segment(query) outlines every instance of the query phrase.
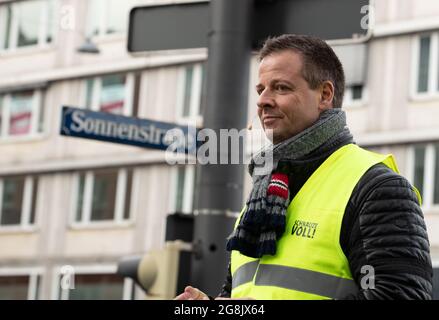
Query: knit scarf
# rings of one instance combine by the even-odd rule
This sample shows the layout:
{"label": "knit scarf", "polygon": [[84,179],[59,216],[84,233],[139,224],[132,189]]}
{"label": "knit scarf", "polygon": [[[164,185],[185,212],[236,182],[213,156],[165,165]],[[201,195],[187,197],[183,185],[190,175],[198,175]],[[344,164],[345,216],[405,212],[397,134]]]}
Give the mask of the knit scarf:
{"label": "knit scarf", "polygon": [[[265,255],[275,255],[277,242],[285,231],[286,219],[286,212],[290,201],[288,173],[279,163],[291,160],[296,160],[308,155],[339,134],[346,130],[346,117],[344,111],[338,108],[324,111],[313,125],[296,135],[273,146],[265,148],[253,157],[249,165],[249,171],[253,181],[253,188],[246,203],[245,211],[241,217],[238,225],[229,237],[227,243],[227,251],[237,250],[249,257],[259,258]],[[263,175],[256,174],[255,168],[262,164],[269,155],[273,158],[273,169],[270,173]]]}

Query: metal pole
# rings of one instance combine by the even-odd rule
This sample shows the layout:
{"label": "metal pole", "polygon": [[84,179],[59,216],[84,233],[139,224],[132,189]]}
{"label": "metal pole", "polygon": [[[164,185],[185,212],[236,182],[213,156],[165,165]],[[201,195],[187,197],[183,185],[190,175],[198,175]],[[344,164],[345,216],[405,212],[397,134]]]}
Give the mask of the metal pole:
{"label": "metal pole", "polygon": [[[216,160],[220,159],[219,154],[232,150],[219,150],[219,129],[236,129],[240,130],[246,127],[248,98],[248,82],[251,51],[251,17],[253,16],[254,0],[212,0],[210,4],[211,8],[211,28],[209,35],[207,82],[207,101],[203,116],[204,120],[204,128],[209,128],[214,130],[218,139]],[[225,249],[225,240],[232,230],[234,221],[227,213],[240,211],[242,206],[242,194],[244,169],[242,164],[209,164],[199,166],[199,175],[197,180],[194,240],[198,253],[193,257],[191,277],[192,284],[210,294],[214,295],[218,293],[225,278],[229,256]]]}

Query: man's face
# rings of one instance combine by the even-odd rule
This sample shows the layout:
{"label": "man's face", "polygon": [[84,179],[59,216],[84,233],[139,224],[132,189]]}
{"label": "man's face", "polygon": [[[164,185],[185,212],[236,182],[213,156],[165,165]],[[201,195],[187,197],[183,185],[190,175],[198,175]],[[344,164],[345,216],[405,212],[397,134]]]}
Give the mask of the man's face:
{"label": "man's face", "polygon": [[303,65],[301,55],[289,49],[266,56],[261,62],[259,68],[259,81],[256,87],[259,97],[257,101],[258,111],[258,115],[265,132],[271,129],[273,133],[273,143],[276,144],[297,134],[309,127],[318,119],[321,112],[330,107],[322,99],[322,90],[318,88],[312,91],[301,73]]}

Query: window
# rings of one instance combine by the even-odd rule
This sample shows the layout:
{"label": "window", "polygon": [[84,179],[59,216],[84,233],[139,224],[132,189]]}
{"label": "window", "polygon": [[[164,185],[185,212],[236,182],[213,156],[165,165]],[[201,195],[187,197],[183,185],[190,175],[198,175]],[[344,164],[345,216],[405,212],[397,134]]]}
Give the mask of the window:
{"label": "window", "polygon": [[55,4],[55,0],[35,0],[31,1],[22,1],[0,5],[0,50],[12,50],[17,48],[35,46],[43,46],[52,42],[53,40],[56,25],[54,16]]}
{"label": "window", "polygon": [[16,270],[8,270],[0,269],[0,300],[34,300],[38,299],[38,296],[41,279],[41,275],[37,272]]}
{"label": "window", "polygon": [[14,135],[29,134],[31,127],[32,104],[33,102],[33,92],[23,92],[25,93],[11,95],[10,104],[9,134]]}
{"label": "window", "polygon": [[107,221],[123,222],[130,219],[131,190],[133,173],[132,169],[103,169],[94,171],[81,172],[75,175],[75,182],[77,193],[76,199],[74,199],[74,223],[85,224],[92,222]]}
{"label": "window", "polygon": [[29,283],[29,276],[0,276],[0,299],[5,300],[27,300],[27,294]]}
{"label": "window", "polygon": [[87,21],[87,36],[89,37],[115,33],[125,33],[128,29],[129,10],[137,4],[137,0],[126,0],[122,1],[118,0],[90,0],[88,8]]}
{"label": "window", "polygon": [[134,298],[134,284],[131,279],[127,279],[115,274],[117,268],[109,265],[98,265],[94,266],[88,266],[72,267],[72,272],[70,275],[69,284],[72,288],[61,288],[61,283],[62,275],[60,271],[56,283],[57,286],[54,292],[54,298],[64,300],[126,300]]}
{"label": "window", "polygon": [[116,113],[121,114],[123,110],[124,105],[125,91],[125,76],[117,75],[107,76],[102,78],[101,97],[99,106],[101,111]]}
{"label": "window", "polygon": [[423,207],[428,208],[434,206],[439,206],[439,143],[433,143],[435,144],[418,145],[411,148],[413,163],[412,168],[412,178],[413,184],[419,191],[423,199]]}
{"label": "window", "polygon": [[85,79],[85,99],[84,103],[87,108],[96,111],[100,111],[123,115],[129,116],[132,115],[132,104],[135,78],[133,74],[117,74],[113,75],[109,75],[100,77]]}
{"label": "window", "polygon": [[114,217],[117,182],[117,172],[108,170],[109,171],[98,171],[94,173],[93,194],[92,200],[91,217],[91,221],[108,220],[112,220]]}
{"label": "window", "polygon": [[0,95],[0,139],[4,139],[12,137],[25,136],[34,136],[43,130],[42,96],[41,90],[31,90],[29,91],[23,91],[4,95]]}
{"label": "window", "polygon": [[180,68],[178,91],[177,98],[177,113],[180,120],[187,121],[197,121],[201,113],[201,101],[205,94],[205,87],[204,83],[205,73],[205,64],[198,63],[184,66]]}
{"label": "window", "polygon": [[352,85],[354,86],[350,86],[346,87],[343,104],[343,106],[351,107],[359,106],[364,104],[365,96],[364,92],[365,90],[363,85]]}
{"label": "window", "polygon": [[[177,99],[176,103],[178,123],[200,126],[202,108],[205,102],[206,92],[206,63],[197,63],[182,66],[179,71]],[[172,179],[172,183],[174,192],[172,209],[176,212],[189,213],[193,211],[194,196],[195,174],[196,171],[194,166],[187,166],[185,167],[175,167]]]}
{"label": "window", "polygon": [[362,99],[363,95],[363,86],[361,85],[355,85],[351,87],[352,93],[352,100],[357,101]]}
{"label": "window", "polygon": [[423,194],[424,176],[425,154],[425,146],[416,146],[414,149],[415,162],[414,163],[414,184],[418,189],[418,190],[422,196]]}
{"label": "window", "polygon": [[418,82],[418,92],[424,92],[428,91],[429,74],[430,52],[430,44],[431,36],[424,36],[420,38],[420,45],[419,43],[420,49],[419,59]]}
{"label": "window", "polygon": [[195,178],[195,166],[180,166],[175,168],[173,176],[174,194],[174,207],[173,209],[175,212],[190,213],[193,211],[194,194]]}
{"label": "window", "polygon": [[122,300],[123,296],[123,285],[124,281],[122,277],[112,274],[84,274],[75,276],[75,288],[69,292],[69,300]]}
{"label": "window", "polygon": [[192,83],[194,82],[194,67],[195,66],[192,65],[185,67],[184,76],[184,89],[183,104],[183,108],[181,116],[184,117],[189,117],[191,114],[191,99],[194,95],[193,96],[192,88],[195,88],[196,84]]}
{"label": "window", "polygon": [[3,133],[2,127],[2,123],[3,107],[3,101],[4,99],[2,95],[0,95],[0,138],[2,135],[2,131]]}
{"label": "window", "polygon": [[38,184],[38,178],[30,176],[18,176],[14,177],[10,177],[0,178],[0,227],[15,226],[27,227],[33,225],[35,222],[36,199]]}
{"label": "window", "polygon": [[416,59],[416,68],[415,72],[416,78],[415,92],[419,95],[424,95],[433,94],[439,92],[439,53],[438,55],[439,47],[439,33],[437,33],[425,34],[418,36],[417,35],[415,61]]}

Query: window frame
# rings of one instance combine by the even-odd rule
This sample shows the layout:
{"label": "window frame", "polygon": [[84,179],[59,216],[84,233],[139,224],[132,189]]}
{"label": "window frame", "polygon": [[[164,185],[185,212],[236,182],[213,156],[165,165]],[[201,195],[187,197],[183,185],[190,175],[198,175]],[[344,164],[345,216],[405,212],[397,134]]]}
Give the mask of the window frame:
{"label": "window frame", "polygon": [[[202,77],[203,73],[202,70],[204,62],[198,62],[196,63],[186,64],[179,67],[178,74],[178,79],[176,101],[176,105],[177,123],[185,125],[186,124],[195,124],[196,126],[200,126],[202,121],[201,109],[202,99],[203,81]],[[184,110],[186,82],[186,71],[188,66],[193,66],[193,71],[189,107],[189,115],[187,116],[184,115]]]}
{"label": "window frame", "polygon": [[[10,277],[19,276],[29,276],[29,282],[28,287],[27,300],[37,300],[41,298],[41,285],[44,274],[44,269],[41,267],[0,267],[0,276]],[[38,277],[40,277],[39,282]]]}
{"label": "window frame", "polygon": [[[117,264],[106,263],[108,264],[77,264],[71,265],[74,271],[74,275],[107,275],[105,274],[115,275],[117,270]],[[65,266],[57,265],[54,269],[52,280],[51,300],[69,300],[69,290],[61,288],[61,269]],[[131,300],[135,298],[135,284],[133,280],[122,276],[123,280],[123,289],[122,300]]]}
{"label": "window frame", "polygon": [[[101,40],[116,38],[120,38],[122,36],[128,36],[128,24],[129,22],[127,18],[126,31],[118,31],[111,33],[106,33],[109,26],[108,20],[109,16],[109,6],[105,2],[105,0],[92,0],[97,2],[97,6],[99,13],[96,20],[98,21],[98,34],[93,34],[90,32],[89,19],[91,4],[91,1],[88,2],[90,3],[87,7],[87,10],[85,24],[86,22],[85,31],[85,36],[98,41]],[[135,5],[131,6],[130,9],[140,4],[136,1]]]}
{"label": "window frame", "polygon": [[[411,89],[410,91],[412,100],[419,100],[421,101],[435,99],[439,99],[439,31],[434,32],[420,33],[412,37],[412,64]],[[426,36],[430,36],[430,45],[429,64],[428,87],[426,92],[418,92],[419,76],[420,66],[419,62],[420,56],[421,39]]]}
{"label": "window frame", "polygon": [[[422,205],[422,209],[426,211],[435,212],[439,212],[439,203],[434,203],[434,193],[435,183],[434,178],[435,172],[435,162],[439,155],[435,153],[435,144],[438,144],[439,142],[434,143],[424,143],[420,144],[412,145],[408,148],[408,164],[407,177],[411,184],[414,185],[415,157],[415,146],[421,146],[425,147],[424,169],[423,180],[423,184]],[[438,187],[439,189],[439,182]]]}
{"label": "window frame", "polygon": [[[19,26],[17,16],[13,14],[11,20],[9,34],[0,38],[2,40],[8,39],[9,47],[7,48],[0,48],[0,54],[7,53],[12,53],[30,50],[46,49],[47,48],[53,47],[57,39],[57,26],[59,7],[59,1],[47,0],[30,0],[33,1],[42,1],[43,5],[39,14],[39,27],[37,44],[33,45],[18,47],[18,28]],[[0,12],[3,6],[12,6],[12,13],[17,6],[24,2],[19,1],[18,2],[2,3],[0,5]],[[53,6],[53,23],[50,23],[48,14],[51,3]],[[46,40],[50,33],[49,30],[49,26],[53,27],[52,31],[53,39],[49,42]]]}
{"label": "window frame", "polygon": [[[35,178],[38,176],[32,175],[24,175],[25,181],[23,193],[23,200],[21,208],[20,219],[20,224],[12,225],[4,225],[0,224],[0,228],[0,232],[9,231],[17,231],[15,230],[24,231],[33,231],[36,227],[38,223],[37,204],[38,194],[35,195],[36,199],[31,199],[34,193],[35,183]],[[3,195],[4,179],[8,177],[0,177],[0,223],[1,223],[2,210],[3,202]],[[34,221],[35,222],[31,223],[32,211],[32,206],[33,200],[35,201],[35,206]],[[39,183],[39,179],[36,179],[37,183]]]}
{"label": "window frame", "polygon": [[[46,127],[44,119],[41,118],[43,105],[43,90],[40,89],[28,90],[33,92],[32,104],[31,111],[32,113],[31,118],[31,126],[29,134],[13,135],[9,134],[10,125],[11,103],[11,98],[13,94],[20,93],[20,91],[12,93],[2,94],[2,107],[0,110],[2,112],[1,119],[2,122],[0,128],[0,142],[12,142],[26,140],[30,140],[36,138],[42,137],[45,133]],[[42,122],[42,130],[39,132],[40,126],[40,122]]]}
{"label": "window frame", "polygon": [[[175,166],[171,168],[172,172],[171,173],[171,198],[169,212],[180,212],[184,214],[190,214],[193,212],[195,203],[194,203],[196,171],[196,165],[187,165],[185,166]],[[178,210],[177,206],[178,182],[178,175],[180,169],[184,169],[185,175],[185,179],[183,189],[182,210]]]}
{"label": "window frame", "polygon": [[[114,210],[114,218],[110,220],[91,220],[92,208],[92,202],[94,182],[94,173],[100,169],[98,168],[89,170],[76,172],[73,175],[73,195],[71,199],[69,225],[71,228],[80,229],[89,227],[124,226],[128,226],[132,224],[134,220],[134,216],[133,212],[134,206],[134,197],[137,187],[136,171],[132,168],[114,168],[117,172],[117,180],[115,201]],[[81,219],[77,222],[76,218],[78,207],[80,175],[85,174],[82,207],[80,215]],[[130,199],[128,199],[126,194],[128,178],[128,170],[132,170]],[[127,199],[129,202],[129,214],[128,219],[124,219],[124,211]]]}
{"label": "window frame", "polygon": [[[82,105],[89,110],[99,112],[104,112],[100,110],[100,104],[102,88],[102,78],[114,74],[109,74],[107,75],[102,75],[85,78],[82,81],[81,96],[80,100]],[[117,74],[123,75],[126,77],[125,82],[125,86],[124,107],[121,115],[126,116],[133,116],[134,102],[135,73],[131,72],[126,73],[120,72],[122,73],[114,73]],[[87,107],[87,81],[92,79],[93,83],[93,87],[91,95],[91,105]]]}

